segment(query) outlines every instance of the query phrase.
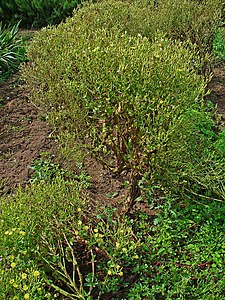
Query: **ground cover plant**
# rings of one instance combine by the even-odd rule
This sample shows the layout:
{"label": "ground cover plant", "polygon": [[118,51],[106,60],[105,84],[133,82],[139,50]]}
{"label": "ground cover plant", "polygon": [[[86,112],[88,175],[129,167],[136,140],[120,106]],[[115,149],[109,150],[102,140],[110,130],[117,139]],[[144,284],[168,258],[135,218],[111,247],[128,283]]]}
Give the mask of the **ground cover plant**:
{"label": "ground cover plant", "polygon": [[15,23],[21,20],[21,26],[30,28],[31,27],[38,28],[52,24],[56,24],[60,22],[70,15],[80,2],[79,0],[72,0],[62,1],[50,0],[46,1],[40,0],[34,0],[30,1],[22,0],[15,0],[11,1],[2,1],[0,5],[0,17],[4,22],[6,24]]}
{"label": "ground cover plant", "polygon": [[[212,38],[220,22],[219,12],[214,10],[211,0],[198,5],[193,1],[177,1],[172,14],[167,16],[171,2],[119,2],[104,1],[93,5],[89,4],[75,13],[74,17],[59,26],[46,28],[37,33],[28,50],[29,62],[22,71],[30,97],[34,104],[44,109],[42,117],[49,121],[61,147],[64,169],[46,153],[30,167],[34,172],[29,185],[0,200],[0,264],[0,299],[157,299],[225,299],[224,261],[225,251],[224,245],[225,153],[224,132],[217,127],[215,112],[208,100],[207,86],[211,78],[202,73],[207,59],[211,56]],[[120,175],[129,195],[122,208],[106,205],[100,206],[92,198],[95,183],[82,169],[82,159],[88,153],[98,159],[115,177]],[[156,13],[163,17],[156,27],[142,21]],[[194,27],[193,19],[202,15],[202,20]],[[187,30],[183,28],[186,23],[191,27]],[[187,8],[181,16],[180,8]],[[160,31],[154,29],[161,23]],[[143,202],[148,209],[142,210]],[[76,162],[76,168],[70,164]],[[199,42],[197,36],[203,37]],[[175,15],[180,17],[177,22]]]}
{"label": "ground cover plant", "polygon": [[221,60],[225,60],[225,37],[224,30],[219,28],[215,35],[215,37],[213,43],[213,49],[216,56],[218,58]]}
{"label": "ground cover plant", "polygon": [[1,201],[1,229],[2,233],[0,246],[1,268],[0,294],[2,299],[138,299],[210,299],[219,298],[224,299],[225,284],[224,277],[224,203],[201,201],[201,203],[182,203],[182,209],[175,199],[171,199],[170,195],[164,195],[160,206],[156,201],[154,205],[161,208],[161,212],[153,218],[142,212],[127,216],[120,216],[116,209],[108,208],[103,210],[92,217],[86,218],[90,205],[85,196],[81,191],[90,185],[89,180],[82,176],[82,181],[71,177],[65,180],[65,171],[60,172],[57,165],[55,169],[51,163],[52,172],[58,173],[53,179],[48,178],[49,168],[43,168],[42,173],[46,172],[45,180],[33,181],[32,185],[25,190],[19,189],[15,195]]}
{"label": "ground cover plant", "polygon": [[0,83],[1,83],[7,79],[11,74],[17,70],[20,63],[26,60],[25,51],[25,47],[23,39],[18,37],[19,23],[18,23],[12,27],[5,27],[1,22],[0,25]]}

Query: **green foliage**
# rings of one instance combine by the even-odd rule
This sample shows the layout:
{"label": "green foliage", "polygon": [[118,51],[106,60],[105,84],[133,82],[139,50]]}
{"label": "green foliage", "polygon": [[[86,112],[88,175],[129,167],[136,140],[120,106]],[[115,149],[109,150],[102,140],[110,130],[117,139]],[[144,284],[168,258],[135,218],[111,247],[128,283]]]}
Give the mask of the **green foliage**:
{"label": "green foliage", "polygon": [[179,0],[174,1],[172,0],[163,1],[163,0],[158,1],[159,18],[158,25],[160,30],[167,32],[171,35],[176,39],[186,40],[189,39],[194,43],[198,45],[198,49],[200,52],[211,51],[213,35],[221,23],[221,14],[223,3],[223,1],[215,1],[211,0],[201,1],[191,1],[187,0],[183,1]]}
{"label": "green foliage", "polygon": [[81,171],[79,175],[73,173],[69,170],[64,170],[66,169],[61,168],[60,164],[53,162],[53,158],[48,152],[44,152],[42,153],[41,154],[41,158],[33,161],[31,168],[34,172],[32,175],[30,182],[33,183],[42,183],[47,181],[50,182],[55,178],[60,177],[65,179],[66,180],[71,179],[78,180],[84,188],[88,188],[90,186],[90,182],[91,178],[83,171]]}
{"label": "green foliage", "polygon": [[24,42],[22,38],[18,38],[18,34],[19,24],[21,23],[18,23],[12,27],[4,27],[0,21],[0,83],[1,83],[7,79],[10,75],[11,74],[17,70],[20,63],[21,62],[26,60],[25,55],[25,51]]}
{"label": "green foliage", "polygon": [[[32,100],[49,111],[55,127],[64,132],[72,133],[74,138],[80,141],[84,140],[90,142],[87,146],[109,168],[117,173],[130,172],[131,199],[138,195],[138,182],[146,173],[150,184],[160,181],[175,190],[190,188],[194,165],[199,164],[200,173],[208,172],[206,166],[201,164],[208,156],[210,145],[216,138],[212,131],[213,125],[210,114],[205,111],[203,99],[208,81],[198,73],[207,57],[199,56],[197,50],[200,45],[194,45],[189,41],[176,41],[178,34],[172,34],[175,29],[180,33],[177,23],[168,27],[166,34],[157,32],[156,26],[152,29],[143,23],[143,3],[113,2],[106,1],[96,4],[88,4],[76,13],[74,17],[59,26],[41,30],[34,39],[28,50],[31,62],[23,71]],[[146,9],[151,19],[155,16],[149,5]],[[164,17],[165,22],[172,22],[170,17]],[[195,5],[186,0],[184,5]],[[159,5],[158,9],[161,13],[164,8]],[[201,33],[207,36],[203,27]],[[182,40],[192,38],[186,35]],[[210,180],[206,185],[210,190]],[[201,10],[203,16],[208,15]],[[166,35],[173,38],[168,39]]]}
{"label": "green foliage", "polygon": [[71,15],[73,11],[81,1],[79,0],[46,0],[34,0],[30,1],[24,0],[9,0],[0,3],[0,12],[1,18],[6,24],[18,22],[21,19],[21,25],[25,27],[39,27],[46,26],[52,24],[56,24],[60,22],[67,17]]}
{"label": "green foliage", "polygon": [[198,204],[182,203],[182,208],[166,196],[166,204],[160,207],[161,213],[156,216],[152,217],[140,212],[130,216],[119,217],[116,211],[108,208],[93,217],[86,217],[89,210],[88,204],[79,196],[82,186],[73,180],[64,180],[57,176],[52,182],[39,182],[23,191],[19,189],[15,195],[5,199],[1,199],[1,224],[0,262],[1,268],[0,295],[2,299],[10,298],[19,299],[61,299],[59,294],[69,299],[105,299],[110,296],[114,299],[202,299],[224,299],[225,286],[224,277],[224,203],[209,203],[202,201]]}
{"label": "green foliage", "polygon": [[31,169],[34,170],[31,181],[33,182],[46,181],[50,181],[55,177],[61,175],[63,175],[64,171],[60,168],[59,164],[53,163],[50,158],[49,160],[48,158],[43,160],[44,159],[36,160],[34,161],[32,166]]}
{"label": "green foliage", "polygon": [[27,299],[24,295],[29,294],[30,299],[50,299],[47,295],[48,290],[46,283],[47,278],[41,270],[43,250],[42,241],[42,236],[47,237],[50,244],[55,237],[55,220],[60,224],[68,224],[68,222],[72,222],[77,218],[76,211],[83,209],[84,202],[79,195],[80,191],[84,186],[82,182],[73,179],[67,180],[61,176],[57,175],[54,179],[31,184],[25,191],[19,189],[14,196],[7,199],[1,198],[0,228],[2,233],[0,239],[0,263],[1,267],[0,294],[0,299]]}
{"label": "green foliage", "polygon": [[[89,4],[60,26],[42,29],[29,47],[30,62],[22,71],[33,101],[49,112],[48,119],[59,133],[59,140],[62,145],[62,154],[70,161],[71,157],[78,165],[82,160],[82,149],[86,147],[114,172],[130,174],[130,196],[136,198],[139,186],[143,189],[150,208],[149,215],[142,212],[133,212],[126,215],[117,213],[116,209],[100,208],[98,214],[87,201],[85,191],[90,185],[90,179],[83,171],[79,176],[63,169],[46,154],[33,163],[34,174],[29,187],[18,189],[13,195],[0,199],[0,299],[7,299],[127,299],[197,299],[202,300],[225,299],[224,260],[224,235],[225,163],[224,131],[218,134],[214,133],[212,117],[204,103],[205,90],[208,80],[199,74],[207,56],[203,56],[217,23],[216,19],[219,2],[178,1],[167,1],[151,1],[101,2],[96,5]],[[152,215],[152,210],[157,208],[156,215]],[[214,196],[221,200],[215,202]],[[201,48],[201,55],[196,51]],[[189,201],[183,199],[184,194]]]}
{"label": "green foliage", "polygon": [[139,261],[140,267],[146,262],[146,267],[142,272],[140,278],[129,291],[127,299],[214,299],[221,297],[224,299],[224,293],[225,283],[223,274],[224,272],[224,246],[222,241],[224,240],[223,233],[224,222],[223,218],[224,210],[224,204],[215,203],[206,205],[201,201],[202,203],[194,205],[186,204],[182,210],[179,206],[171,206],[167,203],[167,208],[164,207],[164,213],[158,216],[154,221],[155,225],[150,227],[147,235],[140,228],[146,228],[143,223],[143,219],[134,223],[134,227],[138,228],[136,233],[142,242],[142,250]]}
{"label": "green foliage", "polygon": [[[196,1],[186,0],[169,0],[147,1],[145,0],[109,1],[99,0],[98,5],[87,3],[83,4],[86,8],[82,15],[87,18],[90,23],[94,23],[96,27],[103,26],[110,30],[113,26],[121,32],[127,31],[129,35],[136,36],[139,34],[153,40],[157,31],[165,33],[167,37],[176,40],[184,41],[188,40],[197,45],[198,49],[201,53],[211,50],[213,36],[217,29],[222,23],[221,18],[221,13],[223,5],[223,0],[217,0]],[[91,7],[89,11],[89,6]]]}
{"label": "green foliage", "polygon": [[215,35],[213,42],[213,50],[216,57],[222,60],[225,60],[225,37],[224,30],[219,28]]}

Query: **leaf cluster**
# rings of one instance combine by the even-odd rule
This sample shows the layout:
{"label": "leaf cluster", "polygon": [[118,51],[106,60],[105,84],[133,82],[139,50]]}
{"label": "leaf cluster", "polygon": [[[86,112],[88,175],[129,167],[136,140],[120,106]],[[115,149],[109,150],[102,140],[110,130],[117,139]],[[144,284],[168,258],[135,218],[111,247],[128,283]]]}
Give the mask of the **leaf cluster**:
{"label": "leaf cluster", "polygon": [[25,48],[24,44],[23,39],[18,37],[18,33],[19,27],[20,22],[18,23],[12,27],[7,27],[0,23],[0,82],[4,81],[9,75],[17,70],[20,63],[26,60],[25,52]]}

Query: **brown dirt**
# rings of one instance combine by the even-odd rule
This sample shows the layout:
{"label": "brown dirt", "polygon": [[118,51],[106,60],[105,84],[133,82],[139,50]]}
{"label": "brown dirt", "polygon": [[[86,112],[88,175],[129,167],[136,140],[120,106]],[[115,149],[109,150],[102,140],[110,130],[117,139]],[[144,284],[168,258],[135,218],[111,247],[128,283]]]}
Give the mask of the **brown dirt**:
{"label": "brown dirt", "polygon": [[[51,138],[51,127],[44,119],[44,113],[28,100],[23,90],[21,81],[18,74],[0,86],[0,195],[11,193],[20,185],[24,186],[29,183],[33,170],[30,168],[34,160],[40,158],[41,152],[46,152],[57,155],[57,142]],[[123,184],[122,179],[113,177],[108,171],[104,169],[100,163],[90,156],[86,156],[84,160],[84,169],[92,178],[92,184],[89,193],[93,206],[113,205],[119,205],[123,207],[127,196],[127,192]]]}
{"label": "brown dirt", "polygon": [[[51,127],[47,122],[43,120],[43,111],[39,110],[30,102],[21,88],[22,84],[18,74],[4,84],[0,86],[0,194],[13,192],[18,185],[26,186],[29,182],[32,172],[30,168],[34,159],[40,158],[40,152],[45,152],[56,153],[57,146],[57,142],[50,137],[51,131]],[[127,191],[123,184],[123,179],[114,177],[106,170],[93,158],[87,156],[84,161],[84,168],[88,174],[92,177],[92,186],[89,192],[93,203],[98,206],[109,204],[119,205],[124,208],[127,196]],[[225,128],[225,67],[221,65],[214,68],[214,75],[209,87],[212,92],[211,99],[218,106],[218,111],[221,115],[221,125]],[[139,204],[138,208],[143,210],[151,216],[158,212],[148,209],[147,205]]]}
{"label": "brown dirt", "polygon": [[39,157],[41,152],[53,151],[55,144],[53,140],[49,136],[51,129],[48,123],[41,120],[41,111],[31,104],[20,88],[22,84],[17,74],[6,83],[5,83],[0,86],[0,165],[0,193],[7,193],[11,192],[19,185],[25,185],[29,180],[32,171],[30,168],[33,161]]}
{"label": "brown dirt", "polygon": [[213,77],[209,85],[209,89],[211,90],[211,94],[210,96],[213,103],[217,106],[217,110],[218,112],[221,116],[221,122],[220,120],[221,129],[225,129],[225,65],[219,64],[221,65],[216,66],[213,71]]}

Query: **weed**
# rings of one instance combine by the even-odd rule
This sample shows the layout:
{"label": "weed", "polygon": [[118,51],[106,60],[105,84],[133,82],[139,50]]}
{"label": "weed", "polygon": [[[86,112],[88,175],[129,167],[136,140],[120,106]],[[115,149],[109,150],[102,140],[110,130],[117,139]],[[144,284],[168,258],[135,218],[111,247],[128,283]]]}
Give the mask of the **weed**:
{"label": "weed", "polygon": [[33,161],[33,165],[30,167],[34,172],[30,181],[32,183],[43,183],[47,181],[49,182],[53,181],[54,178],[60,177],[65,179],[66,181],[68,178],[73,179],[79,181],[81,185],[85,188],[89,187],[91,183],[91,177],[87,175],[84,171],[79,172],[79,174],[73,173],[72,171],[64,169],[59,165],[61,164],[56,163],[53,161],[53,157],[50,153],[46,152],[42,152],[41,154],[41,158]]}
{"label": "weed", "polygon": [[50,157],[46,157],[45,159],[36,160],[33,162],[33,166],[30,168],[35,171],[34,172],[32,176],[31,182],[48,181],[54,180],[53,179],[53,178],[58,176],[62,176],[64,172],[63,171],[60,167],[59,164],[53,163]]}

